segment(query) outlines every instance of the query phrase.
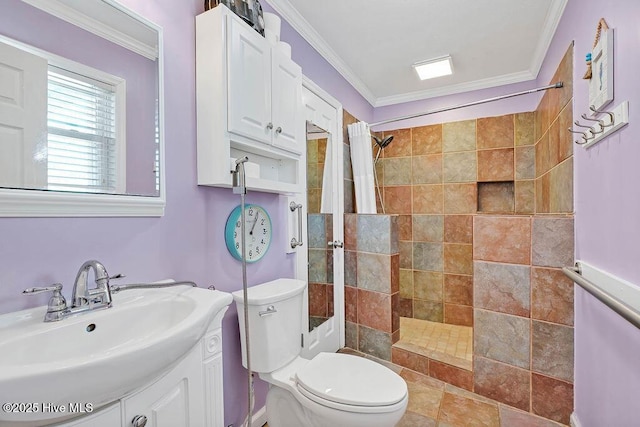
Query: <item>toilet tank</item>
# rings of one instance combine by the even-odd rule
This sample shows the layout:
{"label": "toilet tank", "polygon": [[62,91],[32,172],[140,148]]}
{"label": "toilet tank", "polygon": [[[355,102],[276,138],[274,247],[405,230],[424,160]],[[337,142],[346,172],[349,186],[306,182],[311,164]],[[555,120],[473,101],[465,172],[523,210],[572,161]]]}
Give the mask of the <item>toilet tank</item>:
{"label": "toilet tank", "polygon": [[[284,366],[300,354],[301,346],[303,296],[306,285],[305,281],[294,279],[279,279],[247,288],[247,302],[249,318],[249,334],[252,371],[259,373],[270,373]],[[241,339],[242,355],[243,366],[247,367],[246,360],[244,306],[243,290],[239,290],[232,294],[237,307]]]}

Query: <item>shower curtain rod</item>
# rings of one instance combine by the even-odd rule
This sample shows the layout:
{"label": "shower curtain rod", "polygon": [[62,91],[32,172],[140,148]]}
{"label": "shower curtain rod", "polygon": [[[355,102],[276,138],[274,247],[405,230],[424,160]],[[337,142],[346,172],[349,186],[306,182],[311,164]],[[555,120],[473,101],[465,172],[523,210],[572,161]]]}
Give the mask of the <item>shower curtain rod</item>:
{"label": "shower curtain rod", "polygon": [[510,94],[495,97],[463,104],[455,106],[442,108],[420,113],[389,119],[370,124],[370,127],[372,127],[384,124],[410,119],[433,114],[443,112],[449,111],[461,108],[473,106],[486,103],[509,98],[533,93],[550,89],[563,88],[563,82],[557,82],[557,83],[546,86]]}

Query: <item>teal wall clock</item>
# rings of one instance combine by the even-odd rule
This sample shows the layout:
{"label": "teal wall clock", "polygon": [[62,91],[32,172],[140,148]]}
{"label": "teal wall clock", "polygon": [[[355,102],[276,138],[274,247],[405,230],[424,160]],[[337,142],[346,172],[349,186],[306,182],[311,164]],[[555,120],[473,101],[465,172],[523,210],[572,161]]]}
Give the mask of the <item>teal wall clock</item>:
{"label": "teal wall clock", "polygon": [[[272,238],[272,225],[270,217],[266,210],[261,206],[253,204],[245,204],[245,218],[246,224],[245,228],[246,244],[246,261],[250,263],[259,261],[268,251]],[[228,218],[225,227],[225,240],[227,248],[233,257],[238,260],[242,261],[241,220],[241,207],[240,205],[233,209]]]}

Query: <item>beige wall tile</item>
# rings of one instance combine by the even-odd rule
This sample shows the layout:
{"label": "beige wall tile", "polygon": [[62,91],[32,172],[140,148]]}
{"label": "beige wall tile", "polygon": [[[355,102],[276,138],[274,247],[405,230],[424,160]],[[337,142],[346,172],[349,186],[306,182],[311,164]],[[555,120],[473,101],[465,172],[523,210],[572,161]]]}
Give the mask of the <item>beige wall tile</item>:
{"label": "beige wall tile", "polygon": [[410,214],[412,211],[412,186],[388,186],[383,188],[384,199],[385,203],[385,209],[387,214]]}
{"label": "beige wall tile", "polygon": [[529,217],[487,216],[474,216],[474,229],[473,250],[474,260],[480,260],[529,265],[531,260],[531,221]]}
{"label": "beige wall tile", "polygon": [[[456,325],[473,327],[473,307],[464,305],[450,304],[445,303],[444,323]],[[470,376],[472,374],[469,372]]]}
{"label": "beige wall tile", "polygon": [[446,123],[442,125],[443,143],[443,152],[448,152],[476,150],[476,119],[456,122]]}
{"label": "beige wall tile", "polygon": [[477,121],[477,149],[502,148],[513,148],[515,139],[514,124],[514,115],[503,115],[503,116],[480,118]]}
{"label": "beige wall tile", "polygon": [[470,151],[466,152],[446,153],[443,156],[443,181],[448,183],[455,182],[475,182],[477,178],[477,160],[476,151]]}
{"label": "beige wall tile", "polygon": [[445,274],[444,277],[444,300],[446,303],[470,306],[473,306],[473,276],[469,275]]}
{"label": "beige wall tile", "polygon": [[571,326],[573,325],[574,310],[574,283],[560,269],[533,267],[531,277],[532,296],[531,307],[531,318],[549,322]]}
{"label": "beige wall tile", "polygon": [[[401,129],[390,131],[385,131],[384,136],[393,135],[394,137],[393,141],[388,146],[382,150],[382,158],[401,157],[412,156],[411,133],[411,128],[406,129]],[[374,151],[374,156],[377,152],[377,148]],[[378,146],[374,141],[374,147]]]}
{"label": "beige wall tile", "polygon": [[473,246],[470,244],[446,243],[444,245],[444,270],[446,273],[461,274],[473,274]]}
{"label": "beige wall tile", "polygon": [[383,166],[383,175],[381,181],[379,176],[379,182],[382,182],[384,186],[403,185],[411,185],[411,157],[400,157],[398,158],[389,158],[378,160]]}
{"label": "beige wall tile", "polygon": [[514,181],[514,148],[505,148],[503,149],[479,150],[477,154],[478,158],[478,181]]}
{"label": "beige wall tile", "polygon": [[573,200],[573,158],[570,157],[554,168],[549,173],[549,211],[552,213],[570,213],[574,211]]}
{"label": "beige wall tile", "polygon": [[444,219],[443,215],[413,215],[412,227],[413,231],[413,241],[436,242],[443,242],[444,226]]}
{"label": "beige wall tile", "polygon": [[414,156],[429,154],[433,154],[442,153],[442,124],[437,124],[435,125],[431,125],[413,128],[412,131],[412,152]]}
{"label": "beige wall tile", "polygon": [[560,162],[573,155],[574,140],[580,140],[580,135],[574,135],[566,130],[573,127],[573,111],[572,104],[570,101],[561,112],[558,118],[559,126],[559,146],[558,153]]}
{"label": "beige wall tile", "polygon": [[460,184],[444,184],[444,214],[469,214],[476,213],[477,209],[477,202],[476,183],[464,183]]}
{"label": "beige wall tile", "polygon": [[474,375],[474,392],[522,410],[529,411],[530,407],[530,389],[531,385],[530,376],[530,371],[494,361],[481,357],[475,356],[473,369]]}
{"label": "beige wall tile", "polygon": [[414,156],[411,158],[412,178],[412,184],[438,184],[442,183],[442,154],[434,154],[432,155]]}
{"label": "beige wall tile", "polygon": [[413,214],[439,214],[443,213],[443,186],[440,184],[435,184],[433,185],[417,185],[413,186]]}
{"label": "beige wall tile", "polygon": [[545,376],[532,373],[531,407],[532,412],[543,417],[557,421],[565,425],[569,425],[570,420],[570,416],[573,410],[573,386],[569,383]]}
{"label": "beige wall tile", "polygon": [[529,179],[535,179],[535,150],[534,146],[526,146],[524,147],[516,147],[515,152],[515,159],[516,169],[515,178],[516,180]]}
{"label": "beige wall tile", "polygon": [[451,243],[472,243],[473,235],[473,215],[445,215],[444,220],[444,241]]}
{"label": "beige wall tile", "polygon": [[515,114],[514,118],[515,120],[515,146],[527,146],[535,144],[535,112],[528,112],[524,113]]}
{"label": "beige wall tile", "polygon": [[430,301],[439,302],[443,302],[443,275],[441,272],[425,271],[416,270],[413,272],[414,294],[414,298]]}
{"label": "beige wall tile", "polygon": [[474,287],[473,291],[474,297],[474,307],[518,316],[529,317],[530,313],[530,295],[531,291],[530,280],[530,266],[496,263],[492,263],[476,261],[474,265]]}
{"label": "beige wall tile", "polygon": [[523,180],[521,181],[515,181],[515,212],[518,214],[533,214],[535,211],[535,180]]}

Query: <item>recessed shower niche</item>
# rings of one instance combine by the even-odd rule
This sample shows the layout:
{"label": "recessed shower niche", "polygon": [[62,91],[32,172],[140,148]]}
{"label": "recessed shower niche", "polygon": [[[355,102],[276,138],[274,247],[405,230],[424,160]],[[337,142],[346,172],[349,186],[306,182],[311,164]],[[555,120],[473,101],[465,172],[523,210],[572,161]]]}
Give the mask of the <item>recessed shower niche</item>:
{"label": "recessed shower niche", "polygon": [[503,182],[479,182],[477,188],[478,213],[515,213],[515,188],[513,180]]}

